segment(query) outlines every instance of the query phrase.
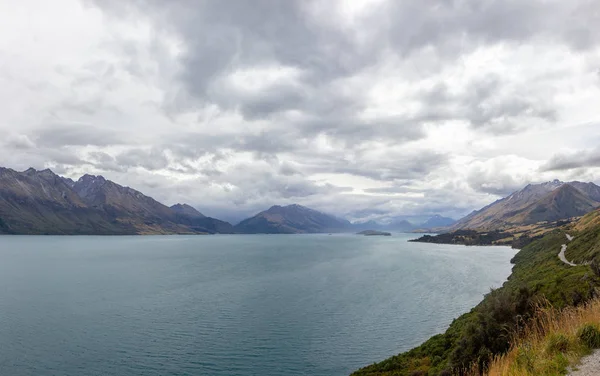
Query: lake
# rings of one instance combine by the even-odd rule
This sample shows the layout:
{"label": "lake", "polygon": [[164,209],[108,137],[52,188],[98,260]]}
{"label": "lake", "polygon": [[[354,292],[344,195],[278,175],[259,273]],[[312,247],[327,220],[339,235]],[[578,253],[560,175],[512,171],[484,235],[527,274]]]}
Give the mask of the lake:
{"label": "lake", "polygon": [[406,242],[415,234],[395,234],[391,237],[368,237],[349,235],[252,235],[103,237],[0,236],[0,375],[7,375],[296,375],[329,376],[346,375],[359,368],[411,348],[445,329],[453,319],[475,306],[492,287],[499,287],[510,273],[510,260],[516,252],[507,247],[471,247]]}

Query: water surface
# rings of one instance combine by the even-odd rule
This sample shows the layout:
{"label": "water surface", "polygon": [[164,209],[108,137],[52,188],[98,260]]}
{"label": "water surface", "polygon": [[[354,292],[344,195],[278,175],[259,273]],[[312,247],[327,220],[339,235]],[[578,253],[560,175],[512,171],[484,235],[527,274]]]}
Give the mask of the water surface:
{"label": "water surface", "polygon": [[0,237],[0,375],[285,375],[335,376],[348,374],[356,369],[413,347],[429,337],[444,330],[454,318],[472,308],[492,286],[500,286],[510,273],[513,250],[505,247],[467,247],[406,242],[412,235],[395,234],[391,237],[365,237],[353,235],[279,235],[92,237]]}

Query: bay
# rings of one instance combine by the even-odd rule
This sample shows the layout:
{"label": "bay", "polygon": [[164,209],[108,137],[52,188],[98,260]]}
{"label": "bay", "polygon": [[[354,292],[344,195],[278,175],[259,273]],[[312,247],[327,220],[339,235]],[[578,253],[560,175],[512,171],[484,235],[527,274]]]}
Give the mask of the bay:
{"label": "bay", "polygon": [[506,247],[471,247],[406,242],[414,234],[395,234],[391,237],[335,235],[257,235],[92,237],[0,236],[0,375],[303,375],[326,376],[346,375],[361,367],[411,348],[445,329],[453,319],[475,306],[492,287],[499,287],[510,273],[510,260],[516,251]]}

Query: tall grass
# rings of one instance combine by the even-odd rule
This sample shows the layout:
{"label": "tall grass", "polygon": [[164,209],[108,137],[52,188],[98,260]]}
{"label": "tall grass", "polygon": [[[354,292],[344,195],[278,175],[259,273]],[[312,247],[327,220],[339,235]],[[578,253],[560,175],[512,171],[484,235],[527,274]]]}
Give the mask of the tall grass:
{"label": "tall grass", "polygon": [[[566,374],[569,365],[576,365],[583,356],[590,354],[593,349],[600,348],[600,299],[594,299],[584,305],[577,307],[570,307],[559,311],[548,304],[541,304],[536,307],[536,313],[533,319],[516,333],[512,340],[510,350],[505,354],[494,358],[485,374],[491,376],[545,376]],[[477,369],[473,369],[472,374],[479,375],[480,373]]]}

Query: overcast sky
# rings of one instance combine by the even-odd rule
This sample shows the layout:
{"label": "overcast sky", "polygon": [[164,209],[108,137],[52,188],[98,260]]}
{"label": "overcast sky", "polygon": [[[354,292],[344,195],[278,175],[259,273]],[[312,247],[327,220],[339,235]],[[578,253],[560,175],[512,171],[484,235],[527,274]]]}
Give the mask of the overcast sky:
{"label": "overcast sky", "polygon": [[600,182],[600,1],[373,0],[319,1],[83,0],[0,0],[0,165],[16,169],[47,168],[74,179],[85,173],[97,174],[139,190],[169,205],[179,202],[190,203],[208,215],[235,219],[275,204],[298,203],[356,220],[383,219],[398,215],[442,214],[457,218],[531,182],[559,179]]}

